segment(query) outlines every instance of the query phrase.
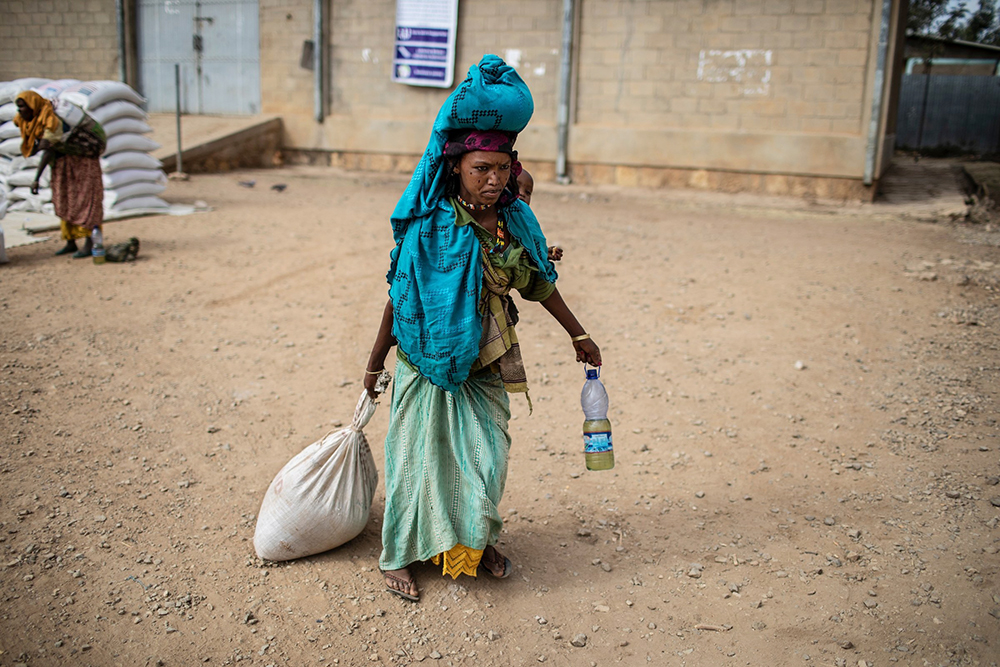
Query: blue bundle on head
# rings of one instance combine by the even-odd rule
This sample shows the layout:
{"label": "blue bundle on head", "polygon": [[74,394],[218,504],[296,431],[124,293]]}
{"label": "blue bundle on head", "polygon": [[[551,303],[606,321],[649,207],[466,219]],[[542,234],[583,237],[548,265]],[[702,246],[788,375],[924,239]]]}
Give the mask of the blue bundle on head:
{"label": "blue bundle on head", "polygon": [[[515,70],[494,55],[485,55],[447,99],[437,115],[427,147],[391,217],[395,247],[391,255],[391,266],[387,277],[395,315],[393,333],[408,360],[436,385],[453,392],[462,384],[477,356],[482,324],[477,308],[482,281],[479,245],[471,226],[455,226],[455,211],[444,196],[446,180],[444,150],[450,134],[457,130],[498,130],[517,134],[528,124],[534,109],[530,91]],[[547,257],[547,244],[532,210],[517,199],[503,210],[511,234],[527,249],[543,278],[554,283],[557,277],[554,267]]]}
{"label": "blue bundle on head", "polygon": [[395,242],[399,244],[409,220],[431,214],[444,191],[446,176],[442,168],[445,144],[451,131],[467,129],[492,130],[519,133],[526,127],[533,113],[533,100],[529,89],[514,69],[505,64],[497,55],[485,55],[479,64],[471,67],[467,76],[452,93],[438,112],[427,147],[391,217]]}

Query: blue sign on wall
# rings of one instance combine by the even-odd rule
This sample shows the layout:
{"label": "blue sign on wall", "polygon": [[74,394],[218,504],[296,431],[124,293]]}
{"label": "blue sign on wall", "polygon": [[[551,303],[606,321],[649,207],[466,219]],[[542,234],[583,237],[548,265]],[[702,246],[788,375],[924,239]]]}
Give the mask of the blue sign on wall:
{"label": "blue sign on wall", "polygon": [[392,79],[397,82],[421,86],[429,86],[446,88],[452,85],[454,67],[458,0],[397,0],[396,28]]}

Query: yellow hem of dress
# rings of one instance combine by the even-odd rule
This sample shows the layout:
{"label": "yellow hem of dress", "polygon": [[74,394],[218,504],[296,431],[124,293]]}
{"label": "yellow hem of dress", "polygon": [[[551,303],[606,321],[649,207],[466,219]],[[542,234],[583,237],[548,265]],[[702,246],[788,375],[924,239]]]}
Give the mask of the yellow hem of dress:
{"label": "yellow hem of dress", "polygon": [[451,576],[455,580],[461,573],[476,578],[478,567],[482,557],[483,550],[472,549],[461,544],[457,544],[452,549],[432,557],[432,562],[436,565],[443,565],[443,575]]}

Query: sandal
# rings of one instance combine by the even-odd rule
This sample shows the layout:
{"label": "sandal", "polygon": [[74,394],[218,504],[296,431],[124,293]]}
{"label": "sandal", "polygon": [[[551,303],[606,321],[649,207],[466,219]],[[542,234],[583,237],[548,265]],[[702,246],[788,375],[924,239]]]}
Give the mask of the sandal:
{"label": "sandal", "polygon": [[[380,568],[379,570],[384,577],[393,581],[404,585],[408,588],[416,582],[412,579],[406,579],[388,573]],[[386,587],[387,591],[410,601],[417,602],[420,600],[419,595],[414,596],[401,590],[395,589],[387,584]]]}
{"label": "sandal", "polygon": [[92,256],[92,251],[88,250],[78,250],[72,254],[72,257],[76,259],[84,258]]}
{"label": "sandal", "polygon": [[[496,574],[493,569],[488,566],[481,560],[480,563],[480,567],[485,569],[489,574],[496,578],[501,579],[507,578],[512,574],[513,568],[511,560],[507,557],[503,555],[503,562],[504,568],[502,574]],[[502,556],[494,547],[492,550],[495,557],[490,559],[492,563],[497,564],[496,556]]]}

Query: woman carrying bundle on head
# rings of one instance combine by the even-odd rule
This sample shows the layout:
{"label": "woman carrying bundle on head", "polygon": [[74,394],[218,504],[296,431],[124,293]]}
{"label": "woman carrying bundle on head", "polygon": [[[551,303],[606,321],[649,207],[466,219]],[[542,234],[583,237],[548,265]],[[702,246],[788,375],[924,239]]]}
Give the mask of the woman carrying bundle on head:
{"label": "woman carrying bundle on head", "polygon": [[[91,257],[93,231],[102,229],[104,189],[99,159],[106,145],[105,132],[98,122],[74,105],[61,103],[57,112],[52,102],[32,90],[19,93],[16,99],[18,114],[14,119],[22,134],[21,152],[26,159],[41,151],[41,160],[31,190],[32,194],[38,194],[40,178],[46,167],[51,165],[50,187],[56,215],[61,219],[62,238],[68,242],[56,255],[73,253],[73,258]],[[77,250],[76,239],[86,239],[84,249]]]}
{"label": "woman carrying bundle on head", "polygon": [[389,298],[366,370],[365,385],[371,395],[391,347],[398,344],[386,447],[386,495],[380,564],[388,591],[414,601],[420,596],[409,565],[429,559],[454,578],[461,574],[475,576],[479,568],[500,579],[511,574],[512,562],[495,548],[503,524],[498,510],[506,480],[510,444],[508,392],[527,392],[527,381],[516,334],[517,312],[508,294],[514,288],[527,300],[540,302],[568,332],[578,361],[600,366],[601,353],[559,294],[545,239],[530,208],[518,199],[516,177],[520,167],[513,144],[534,110],[530,92],[517,73],[496,56],[487,55],[469,73],[440,110],[426,151],[391,218],[396,246],[391,255]]}

